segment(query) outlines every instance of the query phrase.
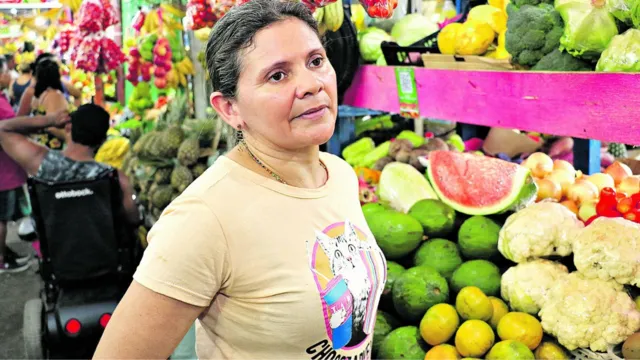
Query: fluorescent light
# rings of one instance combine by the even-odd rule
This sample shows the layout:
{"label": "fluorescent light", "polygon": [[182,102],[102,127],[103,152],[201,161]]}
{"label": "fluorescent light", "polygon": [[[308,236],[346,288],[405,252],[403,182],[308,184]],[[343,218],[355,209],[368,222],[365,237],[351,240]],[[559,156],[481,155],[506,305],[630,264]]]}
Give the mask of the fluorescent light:
{"label": "fluorescent light", "polygon": [[41,9],[51,9],[62,8],[62,4],[58,2],[49,2],[45,3],[19,3],[15,4],[7,3],[0,3],[0,10],[18,10]]}

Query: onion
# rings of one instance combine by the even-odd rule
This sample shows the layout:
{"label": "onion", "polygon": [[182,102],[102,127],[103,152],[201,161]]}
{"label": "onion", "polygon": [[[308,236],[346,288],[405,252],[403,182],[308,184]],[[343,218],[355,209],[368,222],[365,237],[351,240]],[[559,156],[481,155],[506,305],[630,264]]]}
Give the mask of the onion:
{"label": "onion", "polygon": [[635,176],[630,176],[623,179],[617,187],[617,191],[624,193],[628,196],[630,196],[640,192],[640,175],[633,175]]}
{"label": "onion", "polygon": [[567,161],[558,159],[559,160],[554,160],[553,165],[553,169],[556,170],[565,170],[570,172],[574,174],[574,178],[575,177],[575,173],[576,171],[573,165]]}
{"label": "onion", "polygon": [[571,200],[565,200],[559,203],[564,206],[572,212],[577,215],[579,211],[579,210],[575,202]]}
{"label": "onion", "polygon": [[562,190],[562,194],[566,195],[570,186],[574,184],[576,180],[575,177],[576,172],[571,172],[565,169],[557,169],[547,176],[546,178],[560,185]]}
{"label": "onion", "polygon": [[601,166],[606,168],[607,167],[611,165],[615,160],[615,157],[611,154],[607,152],[601,152]]}
{"label": "onion", "polygon": [[587,177],[586,180],[594,184],[598,189],[598,194],[604,188],[606,187],[615,188],[615,183],[613,178],[611,175],[604,173],[597,173]]}
{"label": "onion", "polygon": [[536,201],[540,201],[546,199],[553,199],[557,201],[560,201],[562,197],[562,188],[559,183],[553,181],[549,179],[539,179],[535,181],[538,187],[537,197]]}
{"label": "onion", "polygon": [[549,156],[541,152],[537,152],[530,155],[526,160],[523,165],[531,170],[532,175],[539,178],[543,178],[553,171],[553,160]]}
{"label": "onion", "polygon": [[578,212],[578,216],[580,220],[585,221],[586,221],[592,217],[597,214],[596,209],[597,201],[590,201],[581,205]]}
{"label": "onion", "polygon": [[579,180],[569,187],[567,194],[567,199],[575,202],[579,206],[584,203],[598,199],[599,195],[598,188],[592,183],[586,180]]}
{"label": "onion", "polygon": [[616,161],[605,169],[605,173],[606,173],[612,176],[614,180],[616,186],[620,184],[623,179],[632,175],[633,174],[630,168],[626,165],[618,161]]}

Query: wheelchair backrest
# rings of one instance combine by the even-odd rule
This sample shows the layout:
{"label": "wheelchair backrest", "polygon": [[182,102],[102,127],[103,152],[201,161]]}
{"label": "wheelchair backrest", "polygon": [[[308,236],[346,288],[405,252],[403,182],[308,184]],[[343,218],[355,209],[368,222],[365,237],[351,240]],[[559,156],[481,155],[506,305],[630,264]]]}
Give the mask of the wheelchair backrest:
{"label": "wheelchair backrest", "polygon": [[115,170],[95,180],[58,183],[47,182],[33,178],[29,178],[29,189],[43,257],[43,270],[60,281],[71,281],[86,280],[110,274],[114,274],[118,271],[119,259],[118,217],[122,203],[117,171]]}

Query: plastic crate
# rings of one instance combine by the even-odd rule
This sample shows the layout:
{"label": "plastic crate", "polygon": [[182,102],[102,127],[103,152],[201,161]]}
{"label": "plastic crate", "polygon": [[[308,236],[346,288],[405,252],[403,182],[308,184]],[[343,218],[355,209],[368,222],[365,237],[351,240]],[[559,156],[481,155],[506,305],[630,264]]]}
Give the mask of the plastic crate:
{"label": "plastic crate", "polygon": [[[382,42],[381,49],[387,65],[392,66],[423,66],[423,63],[421,55],[429,53],[436,54],[440,53],[437,42],[438,33],[442,30],[440,30],[408,46],[401,46],[394,42]],[[466,10],[464,13],[457,16],[453,22],[463,22],[468,12]]]}

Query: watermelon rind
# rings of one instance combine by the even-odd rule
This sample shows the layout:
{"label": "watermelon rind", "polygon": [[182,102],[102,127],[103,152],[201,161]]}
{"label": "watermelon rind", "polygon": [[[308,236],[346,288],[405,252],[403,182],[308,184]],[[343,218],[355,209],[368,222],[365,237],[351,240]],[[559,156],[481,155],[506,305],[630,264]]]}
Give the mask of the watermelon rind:
{"label": "watermelon rind", "polygon": [[[427,167],[427,175],[434,190],[441,201],[450,206],[458,212],[469,215],[490,215],[503,213],[509,211],[516,211],[525,207],[532,203],[535,199],[537,194],[537,186],[533,180],[529,169],[522,166],[519,166],[512,180],[512,184],[511,191],[500,201],[491,206],[475,207],[465,205],[446,197],[440,189],[435,179],[432,171],[433,167],[431,165]],[[487,186],[487,184],[478,184],[478,186]]]}

